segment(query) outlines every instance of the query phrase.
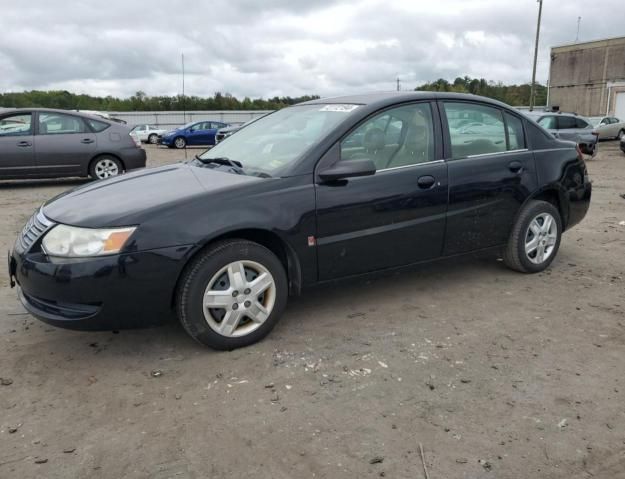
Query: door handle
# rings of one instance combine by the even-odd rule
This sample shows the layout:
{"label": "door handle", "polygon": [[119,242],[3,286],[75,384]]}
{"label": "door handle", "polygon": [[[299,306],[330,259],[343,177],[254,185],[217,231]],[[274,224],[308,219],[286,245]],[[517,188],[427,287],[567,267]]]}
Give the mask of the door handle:
{"label": "door handle", "polygon": [[81,139],[81,143],[86,144],[94,143],[94,140],[92,139],[87,138],[82,140]]}
{"label": "door handle", "polygon": [[422,176],[418,178],[417,183],[420,189],[429,189],[433,187],[436,181],[434,177],[429,175],[425,175],[427,176]]}
{"label": "door handle", "polygon": [[517,161],[513,161],[508,164],[508,166],[509,170],[514,173],[521,173],[523,169],[523,164]]}
{"label": "door handle", "polygon": [[32,146],[32,143],[28,141],[21,141],[17,143],[18,148],[19,147],[27,147]]}

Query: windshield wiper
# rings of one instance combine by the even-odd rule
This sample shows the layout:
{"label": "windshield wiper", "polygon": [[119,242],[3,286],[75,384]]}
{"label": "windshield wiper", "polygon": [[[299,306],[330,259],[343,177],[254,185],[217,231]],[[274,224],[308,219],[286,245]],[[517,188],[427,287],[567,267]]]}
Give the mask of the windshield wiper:
{"label": "windshield wiper", "polygon": [[203,158],[198,155],[195,155],[195,159],[199,161],[204,164],[208,164],[213,163],[221,165],[230,166],[236,173],[241,174],[245,174],[242,165],[239,161],[232,160],[226,157],[207,158]]}

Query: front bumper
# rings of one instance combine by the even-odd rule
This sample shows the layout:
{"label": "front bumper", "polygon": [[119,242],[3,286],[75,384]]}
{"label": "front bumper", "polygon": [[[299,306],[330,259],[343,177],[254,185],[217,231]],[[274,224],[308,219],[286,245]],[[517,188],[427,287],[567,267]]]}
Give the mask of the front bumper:
{"label": "front bumper", "polygon": [[169,146],[173,145],[173,138],[167,137],[159,137],[158,140],[158,144],[164,145],[165,146]]}
{"label": "front bumper", "polygon": [[75,330],[108,330],[141,327],[158,324],[173,317],[172,305],[177,281],[191,247],[181,246],[95,258],[77,259],[51,258],[39,252],[21,254],[13,250],[9,258],[9,273],[18,285],[18,296],[27,311],[37,318],[51,325]]}

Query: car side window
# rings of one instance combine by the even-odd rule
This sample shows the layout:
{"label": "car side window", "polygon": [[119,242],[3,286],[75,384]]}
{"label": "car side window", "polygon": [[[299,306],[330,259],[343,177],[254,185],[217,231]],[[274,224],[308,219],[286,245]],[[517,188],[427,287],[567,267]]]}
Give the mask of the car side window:
{"label": "car side window", "polygon": [[523,123],[521,119],[507,112],[504,112],[504,115],[506,123],[508,138],[508,150],[514,150],[525,149],[526,147],[524,131],[523,127]]}
{"label": "car side window", "polygon": [[552,116],[546,116],[539,119],[537,123],[546,129],[557,129],[557,124],[556,117]]}
{"label": "car side window", "polygon": [[32,114],[28,113],[25,114],[16,114],[3,117],[0,121],[0,137],[15,136],[19,136],[32,135]]}
{"label": "car side window", "polygon": [[507,149],[505,128],[501,110],[496,108],[477,104],[445,102],[444,107],[448,122],[452,153],[451,157],[455,159],[476,155],[503,152]]}
{"label": "car side window", "polygon": [[558,117],[558,129],[573,129],[577,128],[576,124],[577,126],[576,118],[568,116],[562,116]]}
{"label": "car side window", "polygon": [[387,110],[367,120],[341,141],[341,160],[364,159],[371,159],[374,163],[377,170],[413,165],[435,160],[434,134],[431,107],[429,103],[419,103],[399,107]]}
{"label": "car side window", "polygon": [[105,130],[106,129],[110,126],[109,124],[101,121],[89,119],[88,118],[87,122],[94,132],[98,133]]}
{"label": "car side window", "polygon": [[586,128],[589,126],[587,122],[584,120],[580,118],[577,118],[576,121],[576,128]]}
{"label": "car side window", "polygon": [[611,119],[609,118],[603,118],[600,123],[600,125],[607,125],[611,123]]}
{"label": "car side window", "polygon": [[63,114],[51,113],[39,113],[39,134],[42,135],[64,134],[85,133],[87,130],[86,125],[81,118]]}

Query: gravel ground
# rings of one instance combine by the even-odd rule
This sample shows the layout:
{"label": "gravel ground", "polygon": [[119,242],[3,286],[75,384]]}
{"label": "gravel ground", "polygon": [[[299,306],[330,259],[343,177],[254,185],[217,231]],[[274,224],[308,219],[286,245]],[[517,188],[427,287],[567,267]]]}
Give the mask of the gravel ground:
{"label": "gravel ground", "polygon": [[[199,347],[176,323],[141,331],[82,333],[50,328],[25,314],[3,274],[0,287],[0,478],[104,477],[109,478],[190,478],[247,477],[302,478],[425,477],[420,444],[430,478],[625,478],[625,223],[625,157],[611,141],[600,145],[600,154],[588,164],[594,187],[591,209],[583,223],[565,234],[557,260],[546,273],[525,276],[508,270],[494,257],[469,258],[435,264],[407,273],[323,287],[291,301],[284,317],[270,336],[258,345],[232,352],[216,352]],[[0,184],[0,247],[10,248],[20,227],[41,202],[81,181],[41,181]],[[169,163],[184,157],[184,153],[147,146],[150,165]]]}

